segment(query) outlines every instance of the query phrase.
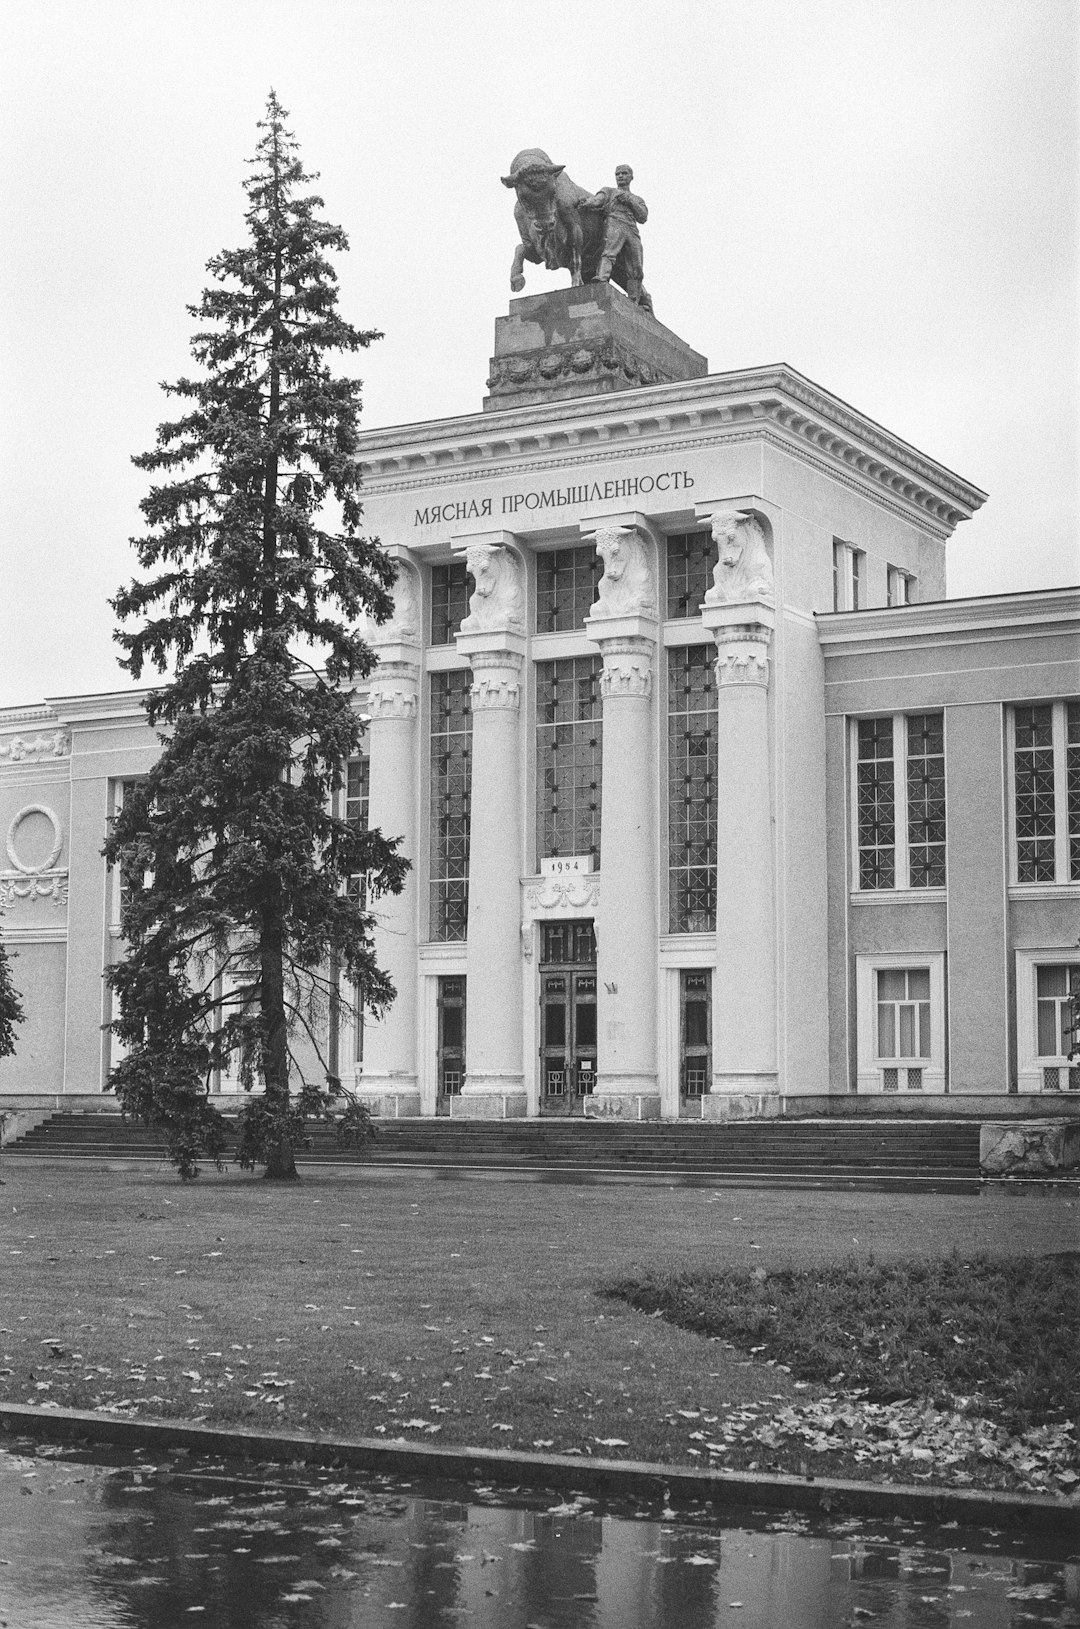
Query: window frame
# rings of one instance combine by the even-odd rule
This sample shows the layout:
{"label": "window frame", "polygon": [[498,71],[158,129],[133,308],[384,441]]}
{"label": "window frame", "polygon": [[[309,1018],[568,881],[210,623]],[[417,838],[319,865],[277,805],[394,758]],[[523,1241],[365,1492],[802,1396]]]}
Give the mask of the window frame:
{"label": "window frame", "polygon": [[913,604],[912,589],[917,580],[914,574],[890,563],[887,567],[887,595],[886,602],[888,609]]}
{"label": "window frame", "polygon": [[865,609],[866,591],[866,553],[851,542],[833,536],[833,612],[850,612]]}
{"label": "window frame", "polygon": [[[1076,876],[1070,877],[1070,842],[1068,796],[1068,708],[1080,705],[1076,697],[1048,698],[1042,697],[1009,703],[1007,710],[1006,749],[1007,758],[1006,771],[1009,862],[1008,873],[1010,894],[1015,889],[1025,898],[1041,893],[1056,894],[1065,889],[1070,897],[1080,893],[1080,861]],[[1054,771],[1054,879],[1021,880],[1019,876],[1019,840],[1017,827],[1016,742],[1016,720],[1018,709],[1049,707],[1051,711],[1051,741]]]}
{"label": "window frame", "polygon": [[1080,1081],[1080,1064],[1071,1064],[1068,1055],[1041,1054],[1038,1049],[1038,975],[1040,968],[1080,967],[1080,949],[1075,943],[1069,946],[1056,946],[1033,950],[1019,950],[1015,952],[1017,1048],[1017,1089],[1020,1094],[1036,1095],[1055,1090],[1080,1090],[1080,1086],[1045,1087],[1045,1070],[1055,1069]]}
{"label": "window frame", "polygon": [[[891,1089],[886,1094],[885,1075],[887,1070],[897,1069],[905,1078],[894,1093],[899,1100],[948,1093],[947,1064],[947,1033],[948,1019],[945,951],[911,950],[857,953],[855,959],[856,1011],[856,1091],[859,1095],[895,1095]],[[930,1052],[927,1058],[883,1060],[877,1056],[877,975],[879,971],[924,970],[930,974]],[[922,1073],[922,1088],[913,1089],[906,1085],[906,1071],[919,1068]]]}
{"label": "window frame", "polygon": [[[849,716],[849,771],[848,780],[850,833],[849,890],[853,902],[896,900],[939,901],[947,898],[948,878],[948,720],[946,707],[932,707],[911,711],[865,713]],[[911,884],[911,846],[908,821],[909,808],[907,767],[909,757],[908,722],[910,718],[940,715],[942,720],[942,750],[945,803],[945,883],[922,886]],[[894,880],[891,887],[874,889],[862,887],[860,879],[859,809],[858,797],[859,724],[885,718],[892,721],[894,825],[893,861]]]}

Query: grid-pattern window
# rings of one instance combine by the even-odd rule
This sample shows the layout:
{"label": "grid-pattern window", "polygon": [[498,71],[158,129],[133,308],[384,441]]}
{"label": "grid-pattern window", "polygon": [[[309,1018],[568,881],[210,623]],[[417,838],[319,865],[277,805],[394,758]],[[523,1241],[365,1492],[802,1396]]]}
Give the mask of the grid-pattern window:
{"label": "grid-pattern window", "polygon": [[601,797],[602,721],[599,687],[602,658],[580,657],[536,664],[536,737],[537,841],[538,859],[570,855],[593,855],[594,865],[599,866]]}
{"label": "grid-pattern window", "polygon": [[1065,708],[1066,720],[1065,768],[1067,818],[1068,874],[1071,881],[1080,880],[1080,702],[1069,702]]}
{"label": "grid-pattern window", "polygon": [[430,936],[433,941],[462,940],[466,937],[467,920],[471,779],[471,739],[470,672],[464,669],[431,675],[430,781],[431,785],[430,834]]}
{"label": "grid-pattern window", "polygon": [[1055,774],[1052,705],[1017,708],[1015,715],[1014,771],[1017,857],[1017,878],[1019,882],[1053,882],[1056,877],[1055,846]]}
{"label": "grid-pattern window", "polygon": [[857,792],[858,861],[858,882],[860,889],[872,890],[892,889],[895,885],[896,820],[895,815],[895,771],[893,755],[893,718],[886,717],[858,721]]}
{"label": "grid-pattern window", "polygon": [[667,542],[667,618],[672,619],[694,618],[700,613],[706,592],[712,585],[713,571],[718,559],[718,548],[710,529],[668,536]]}
{"label": "grid-pattern window", "polygon": [[594,602],[603,562],[593,546],[540,552],[536,556],[537,588],[537,608],[536,629],[538,633],[579,630]]}
{"label": "grid-pattern window", "polygon": [[930,972],[928,968],[903,969],[895,968],[881,968],[876,971],[877,997],[877,1057],[882,1060],[929,1059],[931,1055]]}
{"label": "grid-pattern window", "polygon": [[717,794],[717,706],[712,646],[695,645],[670,649],[668,677],[669,710],[668,727],[669,931],[677,933],[714,931],[716,924]]}
{"label": "grid-pattern window", "polygon": [[906,716],[906,773],[909,886],[915,888],[945,886],[945,800],[944,721],[941,712]]}
{"label": "grid-pattern window", "polygon": [[464,562],[433,566],[431,576],[431,617],[430,642],[434,647],[451,643],[468,611],[469,595],[467,571]]}
{"label": "grid-pattern window", "polygon": [[943,888],[946,881],[946,799],[943,713],[934,712],[859,720],[856,727],[856,818],[858,853],[858,889],[867,891]]}

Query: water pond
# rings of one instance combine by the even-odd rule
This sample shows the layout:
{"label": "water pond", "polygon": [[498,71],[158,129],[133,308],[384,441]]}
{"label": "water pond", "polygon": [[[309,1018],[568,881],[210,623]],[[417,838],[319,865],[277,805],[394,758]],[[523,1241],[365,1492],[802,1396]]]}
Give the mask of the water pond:
{"label": "water pond", "polygon": [[176,1629],[198,1625],[216,1629],[436,1629],[454,1624],[486,1629],[818,1629],[874,1624],[883,1629],[1030,1629],[1037,1625],[1080,1626],[1080,1557],[1063,1542],[980,1530],[784,1517],[596,1502],[571,1495],[370,1477],[301,1467],[250,1465],[176,1453],[123,1455],[11,1442],[0,1450],[0,1629]]}

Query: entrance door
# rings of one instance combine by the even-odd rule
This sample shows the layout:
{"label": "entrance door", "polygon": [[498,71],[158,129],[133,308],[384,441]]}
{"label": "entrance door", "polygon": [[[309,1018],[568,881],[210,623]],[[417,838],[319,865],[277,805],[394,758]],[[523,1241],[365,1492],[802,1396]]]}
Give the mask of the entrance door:
{"label": "entrance door", "polygon": [[545,1115],[582,1115],[586,1098],[593,1093],[596,1074],[596,946],[591,920],[542,923],[540,974],[540,1110]]}
{"label": "entrance door", "polygon": [[451,1113],[449,1099],[460,1095],[464,1079],[465,1067],[466,1007],[466,981],[464,977],[439,977],[437,1001],[438,1021],[437,1078],[437,1114]]}

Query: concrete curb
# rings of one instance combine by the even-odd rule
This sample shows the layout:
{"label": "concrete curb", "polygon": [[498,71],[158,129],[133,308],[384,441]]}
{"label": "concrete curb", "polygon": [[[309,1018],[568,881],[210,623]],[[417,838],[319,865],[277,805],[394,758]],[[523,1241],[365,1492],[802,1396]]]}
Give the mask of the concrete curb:
{"label": "concrete curb", "polygon": [[291,1432],[259,1432],[155,1418],[132,1418],[93,1412],[0,1402],[0,1433],[31,1436],[55,1442],[107,1443],[127,1447],[183,1448],[197,1452],[347,1468],[399,1476],[404,1474],[597,1493],[611,1497],[638,1496],[682,1503],[705,1501],[719,1507],[738,1506],[767,1510],[794,1510],[809,1514],[849,1515],[1032,1530],[1042,1536],[1080,1537],[1080,1498],[871,1482],[691,1468],[651,1463],[378,1440],[317,1437]]}

